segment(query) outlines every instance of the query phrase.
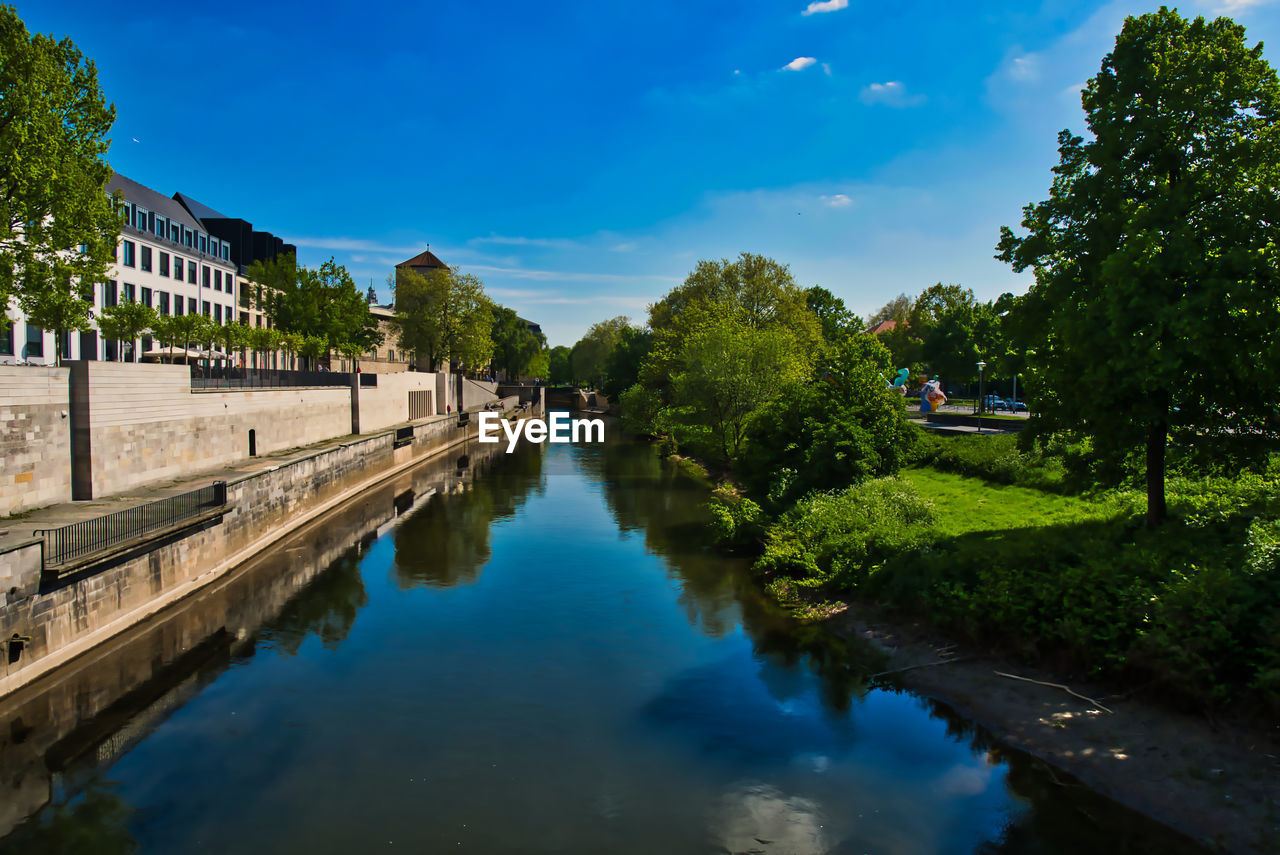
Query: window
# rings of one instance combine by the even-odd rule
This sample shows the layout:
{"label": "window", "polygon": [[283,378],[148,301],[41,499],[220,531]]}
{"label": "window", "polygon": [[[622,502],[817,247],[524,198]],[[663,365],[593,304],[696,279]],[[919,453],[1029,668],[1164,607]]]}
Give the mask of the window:
{"label": "window", "polygon": [[62,357],[65,360],[71,360],[71,343],[72,337],[70,331],[65,331],[59,334],[60,339],[59,343]]}
{"label": "window", "polygon": [[146,307],[153,307],[152,296],[152,289],[145,287],[141,287],[141,304]]}
{"label": "window", "polygon": [[135,267],[135,243],[126,239],[123,243],[123,253],[122,264],[131,267]]}
{"label": "window", "polygon": [[174,316],[182,316],[184,313],[184,303],[181,295],[174,295],[173,310]]}
{"label": "window", "polygon": [[156,308],[159,314],[165,316],[169,315],[169,296],[168,292],[160,291],[156,291]]}
{"label": "window", "polygon": [[191,284],[197,284],[197,266],[196,261],[188,260],[188,282]]}
{"label": "window", "polygon": [[124,300],[131,303],[135,301],[135,286],[130,283],[123,283],[122,294]]}
{"label": "window", "polygon": [[167,234],[167,223],[163,217],[156,217],[154,232],[159,237],[164,238]]}
{"label": "window", "polygon": [[208,254],[208,238],[203,234],[199,234],[200,249],[201,254]]}
{"label": "window", "polygon": [[0,355],[14,356],[14,325],[7,322],[7,326],[0,328]]}
{"label": "window", "polygon": [[183,268],[184,262],[182,258],[174,254],[173,259],[173,277],[180,282],[183,280]]}
{"label": "window", "polygon": [[211,311],[210,303],[206,301],[202,301],[202,313],[206,318],[210,317]]}
{"label": "window", "polygon": [[156,231],[156,219],[153,212],[148,212],[147,217],[147,231],[153,233]]}
{"label": "window", "polygon": [[43,330],[30,324],[26,324],[26,343],[23,350],[23,354],[24,358],[38,357],[43,359],[44,353],[44,337]]}
{"label": "window", "polygon": [[210,268],[206,265],[201,265],[201,282],[203,288],[210,288]]}
{"label": "window", "polygon": [[222,325],[222,313],[223,309],[221,304],[216,304],[214,307],[214,317],[215,321],[218,325]]}
{"label": "window", "polygon": [[189,248],[192,248],[193,244],[193,235],[191,231],[184,228],[183,231],[183,244]]}
{"label": "window", "polygon": [[169,260],[170,256],[167,252],[161,251],[159,254],[159,276],[169,277]]}
{"label": "window", "polygon": [[79,349],[80,359],[85,360],[97,360],[98,356],[97,334],[94,330],[80,332],[80,345]]}
{"label": "window", "polygon": [[196,298],[187,298],[188,314],[197,314],[197,302]]}
{"label": "window", "polygon": [[151,272],[152,268],[152,251],[150,247],[144,245],[141,247],[140,270],[144,272]]}
{"label": "window", "polygon": [[113,362],[117,361],[119,353],[119,344],[116,340],[104,339],[103,343],[104,347],[104,357],[105,361]]}
{"label": "window", "polygon": [[222,247],[222,256],[224,260],[229,260],[229,246],[224,243]]}
{"label": "window", "polygon": [[176,224],[170,222],[169,231],[169,239],[174,243],[181,243],[181,228]]}
{"label": "window", "polygon": [[117,283],[113,280],[103,284],[103,292],[102,307],[105,308],[118,305],[118,300]]}
{"label": "window", "polygon": [[219,270],[214,270],[214,289],[220,291],[222,290],[222,272]]}

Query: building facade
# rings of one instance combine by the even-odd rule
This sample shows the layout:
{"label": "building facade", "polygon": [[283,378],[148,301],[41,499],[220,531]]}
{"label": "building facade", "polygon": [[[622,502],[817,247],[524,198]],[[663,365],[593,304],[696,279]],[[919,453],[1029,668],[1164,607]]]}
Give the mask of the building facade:
{"label": "building facade", "polygon": [[95,322],[102,310],[127,300],[138,301],[164,315],[202,314],[223,325],[237,319],[237,268],[232,259],[232,243],[214,234],[181,203],[116,173],[106,186],[107,193],[119,194],[123,224],[115,262],[106,281],[94,284],[89,331],[68,333],[59,342],[55,333],[30,325],[14,303],[7,313],[12,322],[7,330],[0,330],[0,363],[55,364],[60,350],[63,359],[136,361],[153,345],[149,339],[131,342],[103,340]]}

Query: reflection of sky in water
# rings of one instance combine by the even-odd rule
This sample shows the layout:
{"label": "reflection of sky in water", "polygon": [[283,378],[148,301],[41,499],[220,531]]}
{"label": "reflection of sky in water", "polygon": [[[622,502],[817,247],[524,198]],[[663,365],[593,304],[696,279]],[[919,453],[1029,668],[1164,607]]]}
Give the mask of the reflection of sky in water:
{"label": "reflection of sky in water", "polygon": [[731,641],[731,655],[675,674],[641,712],[642,726],[698,754],[702,763],[717,764],[735,778],[714,805],[709,820],[713,839],[731,852],[971,852],[980,841],[993,839],[1012,818],[1009,796],[1004,786],[1006,771],[946,734],[944,722],[930,717],[921,701],[909,695],[875,691],[855,703],[849,713],[836,712],[823,702],[817,676],[802,665],[787,666],[753,653],[749,640],[739,635]]}

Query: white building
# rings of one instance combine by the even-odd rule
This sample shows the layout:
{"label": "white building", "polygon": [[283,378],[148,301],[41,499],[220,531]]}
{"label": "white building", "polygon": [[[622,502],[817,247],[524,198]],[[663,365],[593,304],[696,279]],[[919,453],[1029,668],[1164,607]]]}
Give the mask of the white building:
{"label": "white building", "polygon": [[[236,269],[229,242],[214,236],[180,203],[116,173],[107,184],[107,192],[121,194],[125,220],[109,280],[94,285],[92,316],[122,300],[136,300],[165,314],[201,313],[219,323],[229,323],[236,318]],[[0,363],[56,364],[59,347],[64,359],[136,361],[152,344],[149,339],[124,343],[101,339],[97,329],[66,335],[61,342],[55,341],[56,334],[27,324],[15,301],[7,314],[14,321],[7,330],[0,330]]]}

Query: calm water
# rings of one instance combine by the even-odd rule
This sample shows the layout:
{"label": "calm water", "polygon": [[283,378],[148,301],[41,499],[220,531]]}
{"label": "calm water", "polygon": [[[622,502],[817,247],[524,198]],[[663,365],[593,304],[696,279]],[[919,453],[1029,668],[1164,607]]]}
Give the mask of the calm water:
{"label": "calm water", "polygon": [[278,545],[253,566],[52,685],[0,708],[4,737],[0,771],[15,784],[0,852],[313,853],[406,852],[633,853],[896,853],[1186,851],[1173,836],[1082,790],[1053,784],[1036,767],[923,698],[863,686],[871,657],[813,630],[799,630],[756,595],[737,564],[704,548],[702,487],[659,462],[648,447],[612,438],[604,447],[526,446],[515,454],[435,464],[372,493],[341,514]]}

